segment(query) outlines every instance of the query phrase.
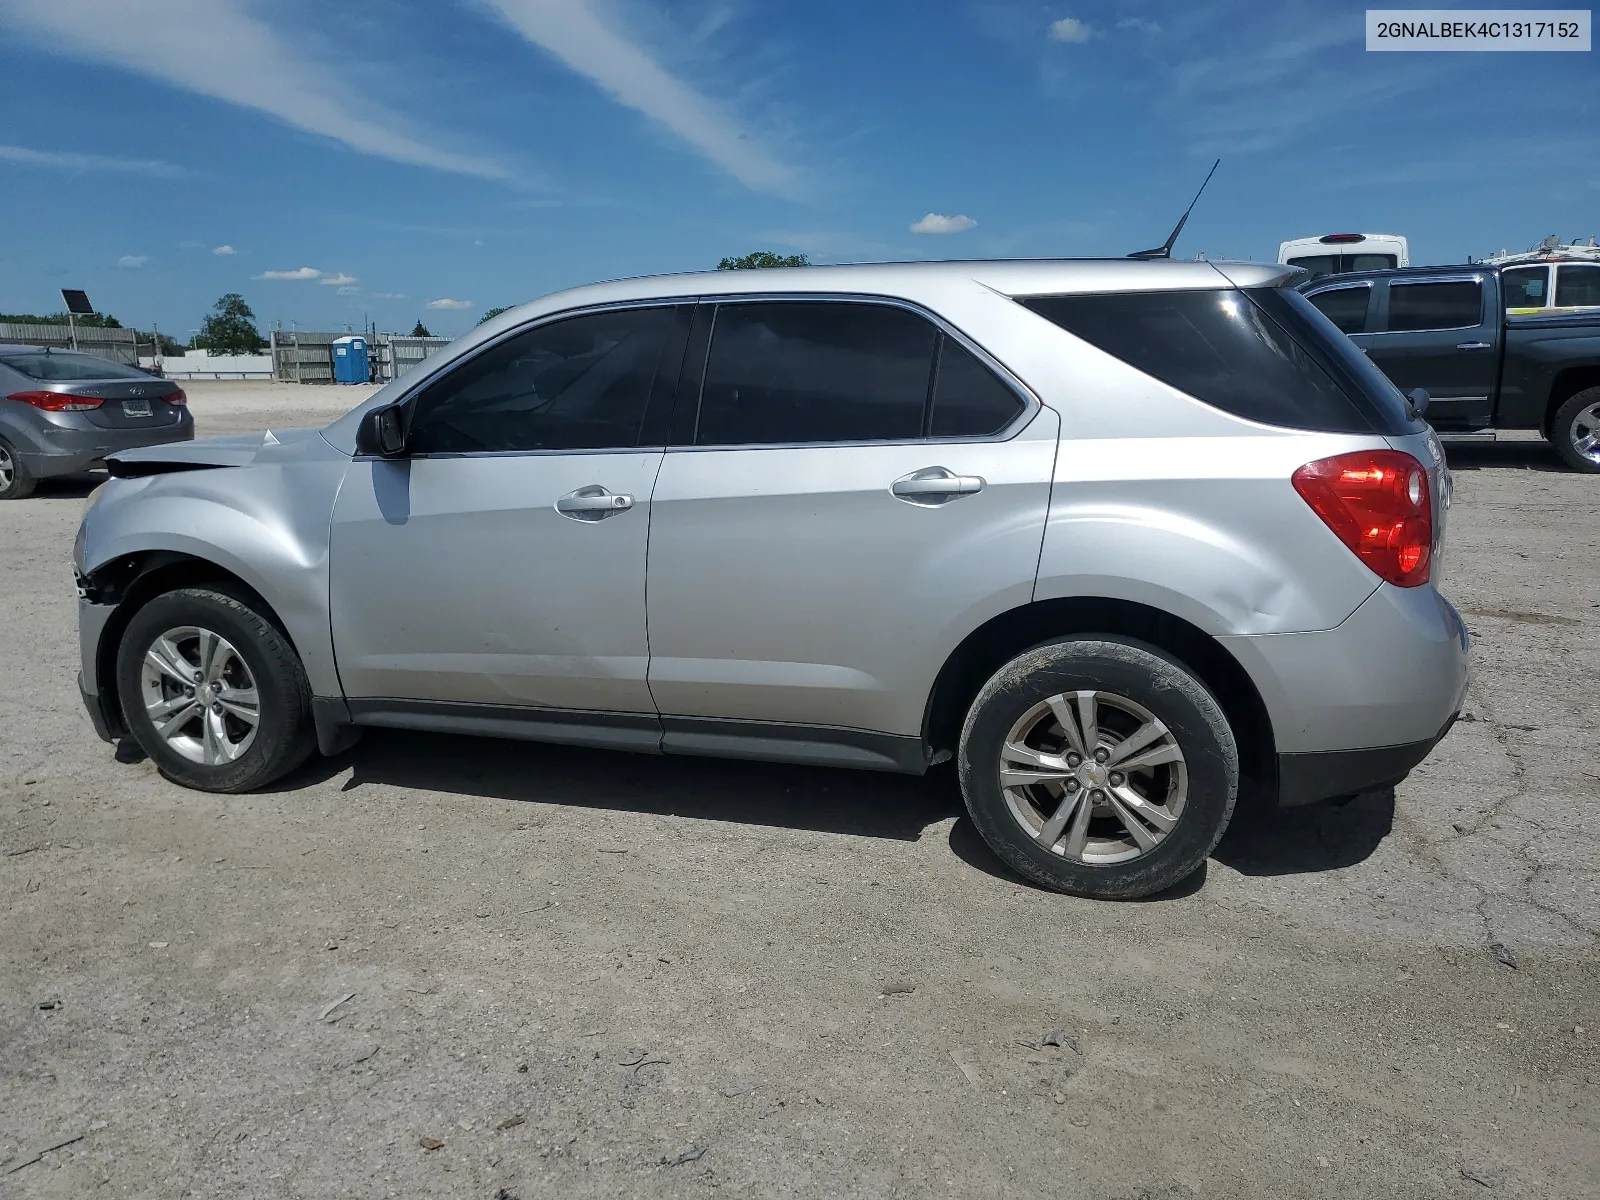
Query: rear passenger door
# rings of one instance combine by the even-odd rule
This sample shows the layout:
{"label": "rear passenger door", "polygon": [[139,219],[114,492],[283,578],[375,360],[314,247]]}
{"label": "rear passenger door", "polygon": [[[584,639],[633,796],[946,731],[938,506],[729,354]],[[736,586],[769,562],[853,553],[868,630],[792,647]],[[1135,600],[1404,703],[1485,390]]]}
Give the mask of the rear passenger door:
{"label": "rear passenger door", "polygon": [[[1048,503],[1059,421],[975,347],[921,313],[890,302],[832,298],[732,301],[702,308],[686,360],[675,425],[653,497],[648,569],[649,685],[663,718],[666,749],[766,756],[761,743],[814,744],[817,760],[886,766],[885,753],[920,761],[923,706],[945,655],[983,620],[1031,598]],[[885,739],[852,739],[848,730],[899,736],[884,752]]]}
{"label": "rear passenger door", "polygon": [[1498,371],[1498,352],[1502,315],[1494,287],[1481,273],[1383,280],[1376,329],[1364,346],[1371,358],[1402,391],[1425,388],[1430,394],[1429,422],[1440,428],[1480,428],[1491,424]]}

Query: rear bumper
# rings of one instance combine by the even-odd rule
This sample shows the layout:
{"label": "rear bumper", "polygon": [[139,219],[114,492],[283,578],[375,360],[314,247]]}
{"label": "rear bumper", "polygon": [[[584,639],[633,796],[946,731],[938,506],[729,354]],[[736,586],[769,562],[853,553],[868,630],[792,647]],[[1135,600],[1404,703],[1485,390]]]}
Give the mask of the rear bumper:
{"label": "rear bumper", "polygon": [[1435,737],[1411,743],[1353,750],[1278,755],[1278,802],[1280,806],[1292,807],[1397,785],[1416,766],[1423,761],[1454,724],[1457,716],[1453,715]]}
{"label": "rear bumper", "polygon": [[37,478],[80,473],[102,466],[106,455],[124,450],[194,440],[193,417],[183,410],[177,423],[146,429],[132,429],[58,425],[50,422],[12,432],[18,457],[28,473]]}

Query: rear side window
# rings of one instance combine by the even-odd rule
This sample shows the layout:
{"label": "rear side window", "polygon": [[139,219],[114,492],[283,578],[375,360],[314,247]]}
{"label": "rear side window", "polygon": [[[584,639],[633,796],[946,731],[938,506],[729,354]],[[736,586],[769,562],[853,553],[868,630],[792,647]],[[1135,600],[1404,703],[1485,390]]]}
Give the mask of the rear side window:
{"label": "rear side window", "polygon": [[131,367],[92,355],[75,352],[40,352],[0,354],[0,363],[32,379],[58,382],[137,379],[149,381],[150,374]]}
{"label": "rear side window", "polygon": [[[1233,415],[1272,425],[1337,432],[1373,432],[1374,424],[1323,364],[1328,354],[1311,354],[1280,322],[1241,290],[1222,289],[1031,297],[1021,303],[1063,328],[1162,382]],[[1297,300],[1320,321],[1327,341],[1344,343],[1358,358],[1360,354],[1297,293],[1279,297],[1277,289],[1265,289],[1262,299],[1273,306]],[[1307,341],[1318,335],[1308,329]]]}
{"label": "rear side window", "polygon": [[1564,264],[1557,267],[1557,277],[1555,291],[1555,303],[1557,307],[1572,306],[1600,306],[1600,265],[1576,264]]}
{"label": "rear side window", "polygon": [[973,437],[997,433],[1013,421],[1023,409],[1023,400],[971,353],[952,338],[942,336],[933,397],[930,432],[932,437]]}
{"label": "rear side window", "polygon": [[1502,270],[1501,281],[1504,304],[1507,309],[1542,308],[1546,301],[1548,266],[1540,266]]}
{"label": "rear side window", "polygon": [[1309,295],[1307,299],[1345,334],[1362,333],[1365,327],[1371,288],[1365,284],[1357,287],[1334,288]]}
{"label": "rear side window", "polygon": [[695,438],[696,445],[739,445],[785,443],[832,443],[919,439],[922,435],[938,331],[929,322],[904,309],[872,303],[818,301],[727,303],[718,308],[708,357]]}
{"label": "rear side window", "polygon": [[1441,330],[1475,327],[1481,323],[1481,284],[1473,279],[1459,281],[1389,282],[1387,331],[1394,332]]}

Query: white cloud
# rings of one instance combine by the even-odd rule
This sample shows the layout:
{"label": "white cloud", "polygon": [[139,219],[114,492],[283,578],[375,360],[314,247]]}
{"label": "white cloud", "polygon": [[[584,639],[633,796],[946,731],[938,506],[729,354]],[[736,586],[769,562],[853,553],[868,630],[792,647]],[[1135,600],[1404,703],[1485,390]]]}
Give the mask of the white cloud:
{"label": "white cloud", "polygon": [[1064,43],[1080,44],[1088,41],[1093,35],[1093,31],[1087,24],[1075,18],[1066,17],[1053,21],[1049,27],[1049,35],[1052,40]]}
{"label": "white cloud", "polygon": [[406,294],[400,293],[376,292],[371,294],[373,298],[385,300],[401,300],[407,298]]}
{"label": "white cloud", "polygon": [[138,269],[144,267],[149,260],[147,255],[130,255],[122,255],[117,261],[117,267],[124,269]]}
{"label": "white cloud", "polygon": [[342,286],[337,289],[337,294],[342,295],[348,295],[359,294],[360,288],[353,286]]}
{"label": "white cloud", "polygon": [[176,178],[190,174],[183,168],[157,160],[120,158],[70,152],[42,151],[18,146],[0,145],[0,160],[25,165],[80,171],[110,171]]}
{"label": "white cloud", "polygon": [[930,212],[910,226],[910,232],[917,234],[934,235],[955,234],[974,228],[978,223],[975,219],[963,214],[949,216]]}
{"label": "white cloud", "polygon": [[267,270],[256,278],[267,280],[311,280],[323,278],[323,272],[318,269],[307,266],[303,266],[297,269],[277,271]]}
{"label": "white cloud", "polygon": [[338,67],[311,59],[302,40],[281,35],[277,29],[244,13],[239,0],[39,0],[0,0],[0,22],[28,33],[50,51],[110,62],[169,84],[267,114],[297,128],[334,139],[359,152],[399,162],[494,179],[508,174],[499,164],[432,145],[405,131],[398,116],[381,111],[342,81]]}
{"label": "white cloud", "polygon": [[353,276],[340,273],[331,275],[323,275],[318,282],[324,286],[347,287],[358,283],[359,279]]}
{"label": "white cloud", "polygon": [[597,14],[595,0],[483,0],[523,36],[593,81],[619,102],[660,123],[752,190],[782,193],[794,187],[797,171],[764,147],[710,99],[670,73],[624,33],[612,27]]}
{"label": "white cloud", "polygon": [[1130,17],[1118,21],[1116,27],[1122,30],[1132,30],[1149,34],[1157,34],[1161,32],[1161,25],[1153,20],[1137,17]]}
{"label": "white cloud", "polygon": [[211,252],[214,256],[232,256],[237,254],[235,248],[227,244],[214,247]]}
{"label": "white cloud", "polygon": [[428,301],[426,307],[432,310],[459,310],[468,309],[473,306],[471,301],[449,298],[441,298]]}

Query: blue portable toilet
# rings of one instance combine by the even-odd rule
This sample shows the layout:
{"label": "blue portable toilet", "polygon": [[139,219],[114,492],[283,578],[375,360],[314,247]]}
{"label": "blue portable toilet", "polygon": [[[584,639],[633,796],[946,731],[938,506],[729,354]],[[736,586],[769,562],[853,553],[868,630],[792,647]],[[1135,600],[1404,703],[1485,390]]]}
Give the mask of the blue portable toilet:
{"label": "blue portable toilet", "polygon": [[358,336],[345,336],[333,340],[332,345],[334,383],[343,384],[364,384],[370,381],[370,369],[366,338]]}

